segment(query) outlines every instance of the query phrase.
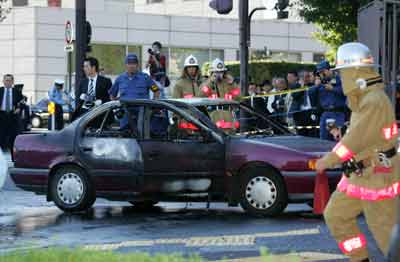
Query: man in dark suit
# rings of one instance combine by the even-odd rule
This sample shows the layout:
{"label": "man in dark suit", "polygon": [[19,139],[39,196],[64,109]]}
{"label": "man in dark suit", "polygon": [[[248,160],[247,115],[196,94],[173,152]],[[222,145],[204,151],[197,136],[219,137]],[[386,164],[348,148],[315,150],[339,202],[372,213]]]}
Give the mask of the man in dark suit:
{"label": "man in dark suit", "polygon": [[76,99],[77,103],[76,108],[74,115],[74,119],[78,117],[89,110],[84,107],[85,101],[90,101],[93,103],[100,104],[110,101],[110,97],[108,92],[112,85],[111,79],[105,77],[98,74],[99,68],[99,63],[97,59],[93,57],[89,57],[84,60],[84,70],[86,78],[81,81],[79,85],[78,97]]}
{"label": "man in dark suit", "polygon": [[16,136],[20,133],[20,110],[18,105],[24,98],[22,94],[18,89],[14,88],[14,77],[10,74],[6,74],[3,78],[3,82],[4,86],[0,88],[0,140],[0,145],[3,150],[12,150]]}

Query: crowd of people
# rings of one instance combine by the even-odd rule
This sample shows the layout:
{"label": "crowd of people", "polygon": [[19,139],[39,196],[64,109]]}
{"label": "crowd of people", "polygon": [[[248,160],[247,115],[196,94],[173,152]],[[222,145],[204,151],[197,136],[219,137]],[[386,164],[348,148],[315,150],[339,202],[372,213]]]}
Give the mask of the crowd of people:
{"label": "crowd of people", "polygon": [[270,85],[267,80],[258,86],[253,83],[249,84],[249,96],[244,99],[250,100],[249,105],[259,112],[266,115],[295,130],[299,135],[317,137],[328,140],[336,140],[337,136],[337,130],[344,127],[349,118],[349,111],[346,104],[346,98],[343,93],[340,76],[332,71],[329,62],[323,60],[317,67],[315,71],[302,70],[298,72],[294,71],[289,71],[285,77],[274,77]]}
{"label": "crowd of people", "polygon": [[[222,59],[215,59],[211,64],[208,78],[201,75],[201,66],[197,58],[190,54],[184,61],[182,74],[171,88],[173,98],[187,98],[202,97],[240,100],[261,114],[269,117],[293,129],[300,135],[317,137],[333,140],[338,138],[338,130],[342,130],[348,118],[348,111],[339,76],[331,71],[329,63],[325,60],[319,64],[314,72],[305,70],[299,72],[293,71],[288,72],[286,76],[273,77],[272,81],[266,80],[259,84],[250,81],[248,89],[248,97],[241,94],[239,83],[229,72]],[[114,83],[102,73],[98,60],[93,57],[89,57],[84,60],[83,68],[86,76],[77,86],[77,96],[73,99],[64,89],[64,80],[55,80],[48,93],[49,102],[54,102],[54,120],[49,122],[49,129],[62,129],[64,125],[63,112],[63,105],[73,105],[72,121],[96,106],[116,99],[153,99],[166,98],[166,89],[171,84],[166,72],[166,57],[162,53],[162,46],[160,42],[154,42],[152,48],[148,50],[149,56],[146,66],[146,71],[141,71],[138,55],[131,53],[126,56],[125,61],[126,71],[117,77]],[[4,87],[0,88],[1,109],[0,116],[2,123],[8,123],[0,129],[0,146],[4,149],[11,149],[17,134],[24,130],[21,115],[25,111],[21,106],[26,99],[14,83],[14,77],[8,74],[3,77]]]}

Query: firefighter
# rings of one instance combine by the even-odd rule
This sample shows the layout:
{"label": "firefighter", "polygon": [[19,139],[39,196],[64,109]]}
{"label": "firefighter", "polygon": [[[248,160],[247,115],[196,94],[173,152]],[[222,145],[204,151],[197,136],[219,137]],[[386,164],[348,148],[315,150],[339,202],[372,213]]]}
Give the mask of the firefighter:
{"label": "firefighter", "polygon": [[189,98],[198,97],[200,94],[200,86],[202,82],[201,69],[200,71],[199,64],[197,58],[191,55],[186,58],[184,63],[184,67],[181,78],[177,82],[174,88],[173,94],[173,98]]}
{"label": "firefighter", "polygon": [[333,150],[317,162],[317,173],[332,168],[342,162],[344,173],[324,212],[325,220],[333,236],[337,241],[341,250],[350,257],[350,261],[370,261],[368,257],[366,238],[361,232],[357,225],[357,217],[363,212],[369,228],[382,252],[387,254],[389,245],[391,231],[396,219],[396,210],[395,199],[400,191],[398,173],[400,165],[396,147],[398,135],[398,131],[393,108],[383,88],[382,77],[374,70],[375,66],[369,48],[360,43],[348,43],[339,47],[337,55],[337,65],[335,70],[339,70],[342,78],[344,93],[347,97],[349,106],[352,111],[352,117],[347,132]]}
{"label": "firefighter", "polygon": [[234,84],[234,80],[232,76],[227,73],[227,69],[223,61],[217,58],[213,62],[211,66],[210,73],[211,73],[210,78],[201,85],[200,92],[200,96],[204,97],[215,98],[220,98],[230,100],[234,99],[238,99],[240,95],[240,88]]}

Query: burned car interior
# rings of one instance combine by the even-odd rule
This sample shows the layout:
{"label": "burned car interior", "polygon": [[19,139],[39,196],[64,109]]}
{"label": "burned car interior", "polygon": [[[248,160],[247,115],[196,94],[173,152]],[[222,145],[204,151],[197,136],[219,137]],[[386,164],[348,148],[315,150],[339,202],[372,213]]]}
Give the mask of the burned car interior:
{"label": "burned car interior", "polygon": [[140,115],[143,110],[143,106],[132,106],[126,107],[118,106],[110,109],[96,116],[87,123],[84,129],[83,136],[86,137],[97,137],[130,138],[140,138],[139,119]]}
{"label": "burned car interior", "polygon": [[[292,134],[288,129],[273,120],[261,115],[249,108],[245,105],[237,103],[211,104],[196,104],[190,105],[176,101],[170,101],[175,105],[186,112],[197,118],[204,123],[207,124],[211,121],[218,129],[220,131],[227,135],[234,136],[263,136],[286,135]],[[206,116],[206,121],[204,118]]]}

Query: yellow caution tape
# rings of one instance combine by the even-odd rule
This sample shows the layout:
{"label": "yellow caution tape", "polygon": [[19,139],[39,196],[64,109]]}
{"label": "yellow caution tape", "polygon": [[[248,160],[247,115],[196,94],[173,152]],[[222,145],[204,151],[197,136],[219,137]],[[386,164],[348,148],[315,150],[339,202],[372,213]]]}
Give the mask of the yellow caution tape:
{"label": "yellow caution tape", "polygon": [[260,97],[266,97],[278,95],[288,94],[292,93],[303,92],[310,89],[308,87],[304,87],[302,88],[291,90],[275,92],[271,92],[267,94],[263,95],[247,96],[242,97],[242,99],[248,99]]}

